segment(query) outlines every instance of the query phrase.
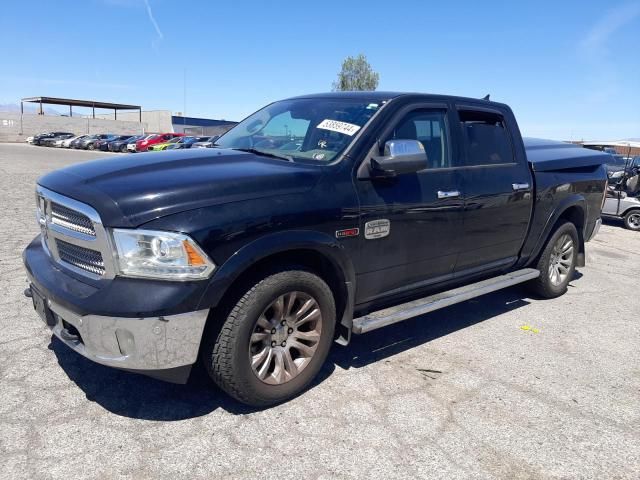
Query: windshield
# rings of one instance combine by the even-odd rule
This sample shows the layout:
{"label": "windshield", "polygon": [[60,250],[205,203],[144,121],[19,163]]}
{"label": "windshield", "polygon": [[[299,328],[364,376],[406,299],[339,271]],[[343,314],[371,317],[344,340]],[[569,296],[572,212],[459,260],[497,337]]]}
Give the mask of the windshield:
{"label": "windshield", "polygon": [[285,159],[328,163],[337,157],[349,144],[357,133],[377,111],[382,104],[361,99],[314,98],[286,100],[274,103],[253,114],[230,130],[216,141],[216,146],[233,149],[248,150]]}

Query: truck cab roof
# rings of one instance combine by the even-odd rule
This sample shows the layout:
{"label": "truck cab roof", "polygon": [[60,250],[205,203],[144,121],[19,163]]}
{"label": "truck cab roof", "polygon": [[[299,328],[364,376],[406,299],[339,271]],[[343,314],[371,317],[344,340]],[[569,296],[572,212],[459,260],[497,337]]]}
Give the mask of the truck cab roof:
{"label": "truck cab roof", "polygon": [[328,92],[302,95],[288,98],[287,100],[309,98],[342,98],[365,99],[370,99],[374,101],[384,102],[401,97],[409,97],[413,98],[420,97],[425,100],[450,101],[454,102],[477,103],[482,103],[495,106],[508,108],[507,104],[477,98],[437,94],[413,92],[383,91],[341,91],[339,92]]}

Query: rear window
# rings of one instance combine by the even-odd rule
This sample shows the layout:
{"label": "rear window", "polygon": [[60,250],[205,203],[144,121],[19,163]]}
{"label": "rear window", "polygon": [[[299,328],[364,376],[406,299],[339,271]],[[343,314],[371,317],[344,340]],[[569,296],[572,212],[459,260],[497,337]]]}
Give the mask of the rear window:
{"label": "rear window", "polygon": [[463,110],[459,113],[466,151],[466,165],[477,165],[506,164],[515,162],[514,156],[509,134],[503,117],[497,113],[468,110]]}

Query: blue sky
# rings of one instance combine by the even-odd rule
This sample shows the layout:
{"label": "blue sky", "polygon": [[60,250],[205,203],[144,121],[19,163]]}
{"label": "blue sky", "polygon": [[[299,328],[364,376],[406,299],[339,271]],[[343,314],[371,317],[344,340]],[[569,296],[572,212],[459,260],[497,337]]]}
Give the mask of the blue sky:
{"label": "blue sky", "polygon": [[564,139],[603,139],[640,137],[640,1],[593,1],[401,1],[228,1],[108,0],[48,1],[5,1],[0,14],[0,103],[15,103],[25,96],[46,95],[141,104],[144,109],[184,110],[183,83],[186,68],[186,115],[238,120],[270,101],[294,95],[330,90],[344,56],[364,53],[380,75],[379,90],[419,91],[480,97],[490,92],[492,99],[512,105],[525,135]]}

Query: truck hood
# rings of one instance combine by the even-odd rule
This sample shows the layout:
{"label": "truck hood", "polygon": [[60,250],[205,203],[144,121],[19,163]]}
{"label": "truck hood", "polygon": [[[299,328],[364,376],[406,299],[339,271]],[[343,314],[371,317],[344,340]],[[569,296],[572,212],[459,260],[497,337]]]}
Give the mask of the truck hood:
{"label": "truck hood", "polygon": [[77,164],[48,174],[40,178],[38,182],[41,186],[89,205],[97,210],[105,226],[116,227],[136,227],[155,219],[168,215],[198,208],[271,196],[305,192],[313,187],[319,178],[323,169],[316,166],[290,162],[232,150],[220,149],[181,149],[158,153],[128,155]]}

